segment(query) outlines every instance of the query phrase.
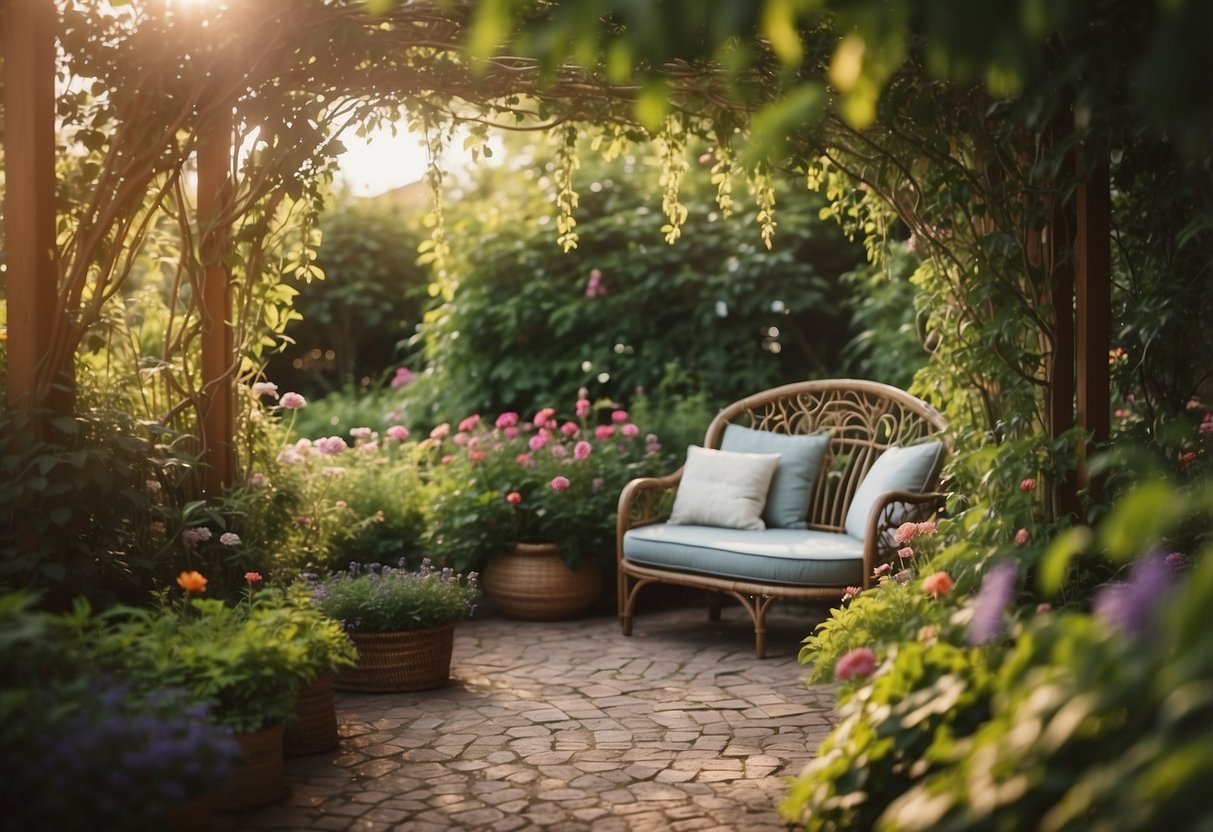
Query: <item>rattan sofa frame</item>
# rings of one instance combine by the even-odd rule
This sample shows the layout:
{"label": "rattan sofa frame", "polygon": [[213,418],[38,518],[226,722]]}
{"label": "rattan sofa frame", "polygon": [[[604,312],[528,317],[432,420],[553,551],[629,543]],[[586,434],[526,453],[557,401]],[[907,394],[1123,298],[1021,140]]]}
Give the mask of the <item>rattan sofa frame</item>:
{"label": "rattan sofa frame", "polygon": [[[711,421],[704,438],[705,448],[718,448],[726,426],[734,421],[754,429],[789,434],[827,433],[831,440],[816,483],[807,517],[808,529],[845,534],[844,521],[857,487],[881,452],[891,447],[913,444],[934,437],[946,442],[944,418],[930,405],[898,388],[864,379],[808,380],[771,389],[729,404]],[[839,601],[845,586],[803,586],[745,581],[638,564],[624,558],[624,536],[628,530],[666,520],[683,469],[668,476],[643,478],[629,482],[620,495],[617,528],[618,611],[623,635],[631,636],[636,599],[641,590],[651,584],[671,584],[707,590],[710,594],[709,619],[718,620],[724,595],[735,597],[753,619],[756,654],[765,657],[765,615],[775,599]],[[936,490],[945,454],[941,454],[924,492],[887,492],[877,500],[868,519],[863,552],[863,589],[873,584],[873,571],[879,564],[892,562],[896,552],[893,531],[898,522],[927,519],[942,508],[946,496]]]}

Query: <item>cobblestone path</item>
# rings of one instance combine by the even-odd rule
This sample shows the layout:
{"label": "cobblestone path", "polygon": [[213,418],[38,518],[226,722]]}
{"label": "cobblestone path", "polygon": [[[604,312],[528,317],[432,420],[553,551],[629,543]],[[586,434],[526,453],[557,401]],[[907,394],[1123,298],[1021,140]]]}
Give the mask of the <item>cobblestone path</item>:
{"label": "cobblestone path", "polygon": [[559,623],[528,623],[493,617],[458,625],[450,684],[435,691],[394,695],[338,694],[341,747],[326,753],[286,761],[290,796],[277,806],[216,820],[215,832],[254,830],[405,830],[409,832],[538,830],[612,832],[707,830],[750,832],[785,829],[774,808],[785,792],[785,779],[810,759],[833,723],[833,690],[803,685],[804,670],[796,661],[797,644],[821,618],[810,611],[772,609],[768,624],[768,659],[756,660],[746,614],[734,606],[720,623],[708,623],[702,609],[665,610],[637,615],[633,638],[622,638],[613,615]]}

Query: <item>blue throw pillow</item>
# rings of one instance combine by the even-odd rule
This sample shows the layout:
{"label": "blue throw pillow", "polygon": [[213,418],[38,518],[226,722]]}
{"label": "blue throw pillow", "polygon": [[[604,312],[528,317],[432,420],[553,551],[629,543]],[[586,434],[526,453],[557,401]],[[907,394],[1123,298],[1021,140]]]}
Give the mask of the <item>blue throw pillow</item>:
{"label": "blue throw pillow", "polygon": [[866,533],[869,516],[876,501],[882,494],[893,491],[920,492],[924,490],[943,450],[943,443],[939,441],[931,441],[905,447],[890,447],[875,461],[860,484],[853,498],[844,522],[846,533],[853,537],[863,539]]}
{"label": "blue throw pillow", "polygon": [[813,487],[830,441],[827,434],[789,435],[753,429],[731,424],[726,426],[721,445],[721,450],[749,453],[776,453],[781,457],[767,497],[763,517],[767,528],[807,529],[806,516],[812,496]]}

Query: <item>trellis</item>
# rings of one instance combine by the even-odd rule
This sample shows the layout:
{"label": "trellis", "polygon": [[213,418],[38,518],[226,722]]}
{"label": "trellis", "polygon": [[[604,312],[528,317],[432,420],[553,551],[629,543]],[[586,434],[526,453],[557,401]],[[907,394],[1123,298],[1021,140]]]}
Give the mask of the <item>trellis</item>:
{"label": "trellis", "polygon": [[[11,405],[63,414],[71,413],[70,363],[53,357],[52,334],[64,311],[56,307],[54,130],[56,13],[53,0],[6,0],[4,111],[7,184],[5,194],[8,316],[8,397]],[[1110,310],[1110,241],[1107,165],[1101,163],[1080,187],[1072,208],[1061,208],[1048,229],[1048,246],[1057,262],[1069,261],[1073,269],[1054,269],[1053,299],[1057,315],[1050,404],[1050,433],[1060,435],[1075,424],[1089,432],[1097,442],[1107,438],[1109,415],[1108,351]],[[200,228],[208,228],[203,286],[201,439],[206,469],[206,490],[217,495],[235,474],[234,442],[233,347],[230,326],[230,276],[221,255],[231,243],[221,216],[228,194],[232,144],[231,107],[210,106],[208,122],[199,130],[197,204]],[[564,83],[551,83],[543,95],[566,103],[564,118],[596,118],[588,103],[598,97],[616,102],[629,100],[635,90],[611,87],[579,72]],[[513,58],[507,65],[466,81],[488,97],[501,97],[520,90],[533,90],[534,65]],[[370,95],[394,96],[409,78],[371,69],[364,80]]]}

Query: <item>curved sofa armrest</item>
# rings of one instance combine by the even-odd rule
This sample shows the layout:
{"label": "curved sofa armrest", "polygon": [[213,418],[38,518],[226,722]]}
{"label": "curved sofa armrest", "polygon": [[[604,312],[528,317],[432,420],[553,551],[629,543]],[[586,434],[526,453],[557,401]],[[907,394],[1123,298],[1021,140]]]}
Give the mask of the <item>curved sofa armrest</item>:
{"label": "curved sofa armrest", "polygon": [[630,480],[622,489],[618,503],[617,524],[617,557],[622,560],[622,542],[624,534],[630,529],[658,522],[664,519],[661,502],[663,498],[671,491],[677,488],[682,476],[682,468],[672,474],[661,477],[647,477]]}
{"label": "curved sofa armrest", "polygon": [[947,495],[941,492],[925,492],[894,491],[881,494],[874,503],[868,520],[864,543],[864,590],[874,583],[873,570],[882,564],[892,562],[898,547],[893,536],[898,526],[906,522],[923,522],[935,516],[945,507]]}

